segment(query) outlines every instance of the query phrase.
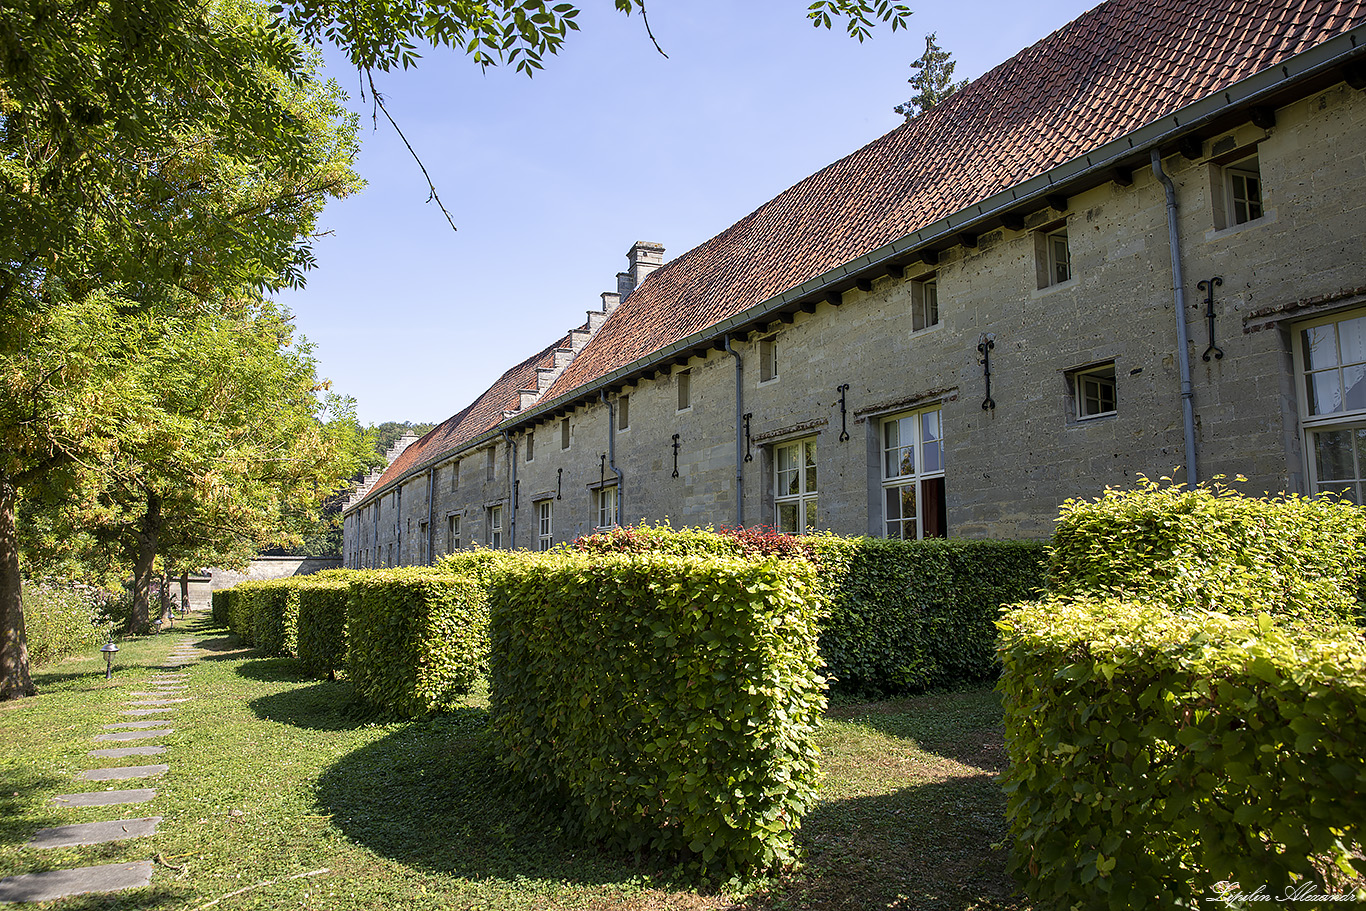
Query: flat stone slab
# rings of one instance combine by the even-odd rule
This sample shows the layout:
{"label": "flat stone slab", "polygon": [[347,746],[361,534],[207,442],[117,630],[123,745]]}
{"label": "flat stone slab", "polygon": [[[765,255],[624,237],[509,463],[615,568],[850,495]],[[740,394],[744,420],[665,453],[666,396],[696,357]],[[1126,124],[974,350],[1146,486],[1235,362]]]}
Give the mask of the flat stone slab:
{"label": "flat stone slab", "polygon": [[154,720],[148,720],[120,722],[103,725],[102,728],[108,730],[135,729],[155,727],[166,723],[166,719],[158,719]]}
{"label": "flat stone slab", "polygon": [[172,696],[186,691],[188,687],[176,687],[164,689],[156,689],[149,691],[135,691],[127,694],[131,696],[154,697]]}
{"label": "flat stone slab", "polygon": [[135,838],[149,837],[154,834],[162,816],[151,817],[71,825],[39,829],[26,846],[39,849],[92,845]]}
{"label": "flat stone slab", "polygon": [[88,752],[89,756],[100,758],[124,758],[134,756],[143,756],[160,754],[166,752],[166,747],[157,745],[141,746],[92,750]]}
{"label": "flat stone slab", "polygon": [[175,707],[166,707],[164,708],[124,709],[120,714],[124,715],[141,716],[155,715],[172,712],[176,711]]}
{"label": "flat stone slab", "polygon": [[149,886],[153,870],[153,861],[132,862],[17,875],[0,880],[0,902],[29,902],[48,901],[72,895],[116,891]]}
{"label": "flat stone slab", "polygon": [[173,727],[156,729],[125,731],[96,735],[94,739],[98,743],[111,742],[122,742],[164,736],[175,732]]}
{"label": "flat stone slab", "polygon": [[137,803],[149,801],[157,795],[155,789],[130,789],[126,790],[97,791],[57,796],[51,799],[54,805],[60,807],[90,807]]}
{"label": "flat stone slab", "polygon": [[168,772],[169,767],[166,763],[146,766],[133,766],[87,770],[80,772],[77,776],[78,780],[98,781],[131,779],[135,778],[156,777]]}
{"label": "flat stone slab", "polygon": [[131,701],[127,705],[148,706],[171,705],[189,701],[194,697],[184,697],[180,698],[143,700]]}

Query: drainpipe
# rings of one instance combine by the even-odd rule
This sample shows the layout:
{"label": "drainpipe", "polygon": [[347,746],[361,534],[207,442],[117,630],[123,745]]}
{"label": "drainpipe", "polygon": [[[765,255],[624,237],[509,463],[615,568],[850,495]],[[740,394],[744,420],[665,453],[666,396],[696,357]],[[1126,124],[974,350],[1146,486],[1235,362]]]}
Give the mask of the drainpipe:
{"label": "drainpipe", "polygon": [[1184,287],[1177,221],[1177,207],[1175,187],[1169,176],[1162,170],[1160,150],[1154,148],[1151,152],[1152,171],[1165,188],[1169,241],[1172,266],[1173,295],[1176,314],[1177,354],[1180,372],[1182,414],[1184,427],[1186,462],[1186,482],[1188,489],[1194,489],[1198,483],[1193,407],[1193,398],[1184,297]]}
{"label": "drainpipe", "polygon": [[508,535],[509,541],[509,549],[516,549],[516,501],[515,497],[516,485],[516,467],[517,463],[516,454],[516,444],[507,430],[503,430],[502,435],[507,447],[507,451],[509,462],[509,531]]}
{"label": "drainpipe", "polygon": [[601,402],[607,406],[609,417],[609,434],[608,465],[613,471],[617,478],[617,498],[618,524],[620,524],[624,514],[622,493],[623,493],[622,473],[615,464],[615,451],[614,447],[615,435],[615,425],[614,408],[607,398],[606,388],[599,389]]}
{"label": "drainpipe", "polygon": [[428,509],[428,514],[426,544],[426,564],[430,566],[433,562],[433,551],[432,547],[433,541],[433,498],[434,466],[428,469],[427,501]]}
{"label": "drainpipe", "polygon": [[740,354],[731,347],[731,336],[728,332],[724,339],[724,350],[735,358],[735,444],[736,456],[735,475],[736,523],[739,528],[744,528],[744,516],[742,474],[743,456],[742,430],[743,418],[743,361]]}

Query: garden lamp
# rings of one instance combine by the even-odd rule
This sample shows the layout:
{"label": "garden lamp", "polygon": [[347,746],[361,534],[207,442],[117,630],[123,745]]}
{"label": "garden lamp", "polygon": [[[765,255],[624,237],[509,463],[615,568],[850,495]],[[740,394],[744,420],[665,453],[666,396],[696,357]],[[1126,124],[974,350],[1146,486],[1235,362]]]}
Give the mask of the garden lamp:
{"label": "garden lamp", "polygon": [[105,654],[107,663],[106,680],[112,679],[112,660],[114,653],[120,649],[113,641],[111,632],[109,642],[101,647],[101,651]]}
{"label": "garden lamp", "polygon": [[161,617],[159,617],[154,621],[154,625],[157,633],[160,633],[164,620],[165,619]]}

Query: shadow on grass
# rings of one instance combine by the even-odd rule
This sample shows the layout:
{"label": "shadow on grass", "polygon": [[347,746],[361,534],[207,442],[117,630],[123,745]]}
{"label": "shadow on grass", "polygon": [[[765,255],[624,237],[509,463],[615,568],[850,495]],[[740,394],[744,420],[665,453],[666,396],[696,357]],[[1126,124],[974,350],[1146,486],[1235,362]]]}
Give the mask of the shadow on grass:
{"label": "shadow on grass", "polygon": [[18,845],[27,842],[38,829],[62,824],[64,819],[47,800],[64,787],[71,789],[72,782],[68,777],[40,774],[26,769],[12,768],[0,768],[0,844]]}
{"label": "shadow on grass", "polygon": [[[162,885],[154,883],[151,888],[131,890],[123,893],[79,895],[64,899],[60,905],[62,911],[147,911],[165,907],[186,908],[194,897],[183,885]],[[165,875],[165,871],[159,867],[153,874],[154,878]]]}
{"label": "shadow on grass", "polygon": [[318,784],[318,802],[347,837],[378,854],[417,869],[478,881],[535,879],[582,884],[606,884],[628,881],[642,870],[565,837],[553,823],[536,819],[509,785],[500,764],[485,708],[465,708],[427,721],[410,723],[392,734],[350,754],[323,773]]}
{"label": "shadow on grass", "polygon": [[250,679],[264,682],[301,683],[315,679],[308,675],[296,659],[290,658],[249,658],[243,661],[243,656],[239,654],[233,659],[243,662],[235,669],[238,675]]}
{"label": "shadow on grass", "polygon": [[739,906],[750,911],[797,908],[806,911],[864,911],[868,909],[913,909],[931,911],[1012,911],[1025,908],[1007,871],[1008,850],[991,846],[1007,842],[1002,795],[992,776],[983,775],[916,785],[890,793],[822,804],[804,820],[798,841],[807,852],[804,868]]}
{"label": "shadow on grass", "polygon": [[304,729],[326,731],[352,730],[363,726],[371,721],[371,713],[359,700],[350,684],[342,681],[319,681],[312,684],[291,689],[250,701],[250,707],[260,718]]}

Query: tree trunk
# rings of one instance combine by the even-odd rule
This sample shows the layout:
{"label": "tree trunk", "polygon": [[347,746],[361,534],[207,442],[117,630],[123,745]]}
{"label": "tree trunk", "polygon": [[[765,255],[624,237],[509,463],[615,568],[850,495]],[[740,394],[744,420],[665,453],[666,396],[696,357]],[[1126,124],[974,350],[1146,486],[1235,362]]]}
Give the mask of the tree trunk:
{"label": "tree trunk", "polygon": [[160,594],[160,616],[164,623],[171,620],[172,603],[170,591],[170,575],[168,570],[159,576]]}
{"label": "tree trunk", "polygon": [[140,528],[134,532],[135,549],[132,555],[133,571],[133,603],[130,621],[130,633],[140,635],[150,632],[150,591],[162,522],[161,499],[156,493],[149,493],[147,499],[147,510],[142,520]]}
{"label": "tree trunk", "polygon": [[32,695],[36,692],[30,674],[23,609],[16,519],[17,489],[8,479],[0,478],[0,701]]}
{"label": "tree trunk", "polygon": [[188,592],[189,588],[188,577],[188,571],[183,571],[180,577],[180,607],[188,614],[189,599]]}

